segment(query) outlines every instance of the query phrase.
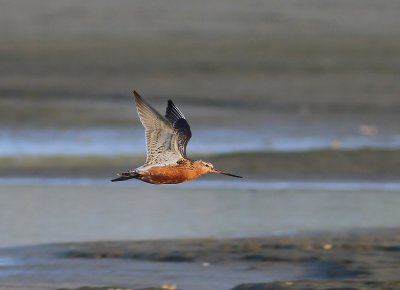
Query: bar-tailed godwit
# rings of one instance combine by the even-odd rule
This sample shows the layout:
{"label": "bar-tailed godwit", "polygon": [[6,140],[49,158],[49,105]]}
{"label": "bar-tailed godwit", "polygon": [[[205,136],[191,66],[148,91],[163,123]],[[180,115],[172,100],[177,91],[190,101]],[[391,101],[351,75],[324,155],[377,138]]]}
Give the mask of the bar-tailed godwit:
{"label": "bar-tailed godwit", "polygon": [[111,181],[123,181],[134,178],[148,183],[157,184],[176,184],[195,179],[202,175],[209,173],[218,173],[240,178],[242,177],[219,170],[214,168],[213,164],[200,160],[192,160],[187,158],[186,153],[186,147],[192,135],[189,125],[184,116],[171,100],[168,101],[165,118],[143,100],[135,90],[134,93],[137,111],[141,122],[145,129],[146,144],[147,150],[147,158],[144,165],[132,170],[118,174],[119,177]]}

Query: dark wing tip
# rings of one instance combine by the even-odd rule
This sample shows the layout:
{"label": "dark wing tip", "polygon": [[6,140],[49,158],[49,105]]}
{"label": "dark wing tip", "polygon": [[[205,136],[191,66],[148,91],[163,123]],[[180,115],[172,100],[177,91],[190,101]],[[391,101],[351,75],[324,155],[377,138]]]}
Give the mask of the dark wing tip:
{"label": "dark wing tip", "polygon": [[135,100],[136,106],[138,107],[142,107],[145,102],[144,101],[140,94],[135,90],[134,89],[133,93]]}
{"label": "dark wing tip", "polygon": [[168,105],[166,110],[165,117],[171,124],[175,130],[179,133],[178,144],[179,150],[184,157],[186,157],[186,147],[188,142],[192,135],[191,132],[190,127],[184,116],[181,111],[177,108],[171,99],[168,100]]}
{"label": "dark wing tip", "polygon": [[171,116],[174,120],[175,118],[170,115],[174,113],[174,109],[173,109],[175,106],[172,100],[170,98],[167,103],[166,114],[165,112],[165,117],[171,121],[172,123],[174,122],[171,118],[170,120]]}
{"label": "dark wing tip", "polygon": [[184,115],[182,113],[176,106],[171,99],[170,100],[169,98],[165,116],[173,125],[177,120],[181,119],[185,119]]}
{"label": "dark wing tip", "polygon": [[134,94],[135,98],[140,99],[142,99],[139,93],[135,90],[133,90],[133,96]]}

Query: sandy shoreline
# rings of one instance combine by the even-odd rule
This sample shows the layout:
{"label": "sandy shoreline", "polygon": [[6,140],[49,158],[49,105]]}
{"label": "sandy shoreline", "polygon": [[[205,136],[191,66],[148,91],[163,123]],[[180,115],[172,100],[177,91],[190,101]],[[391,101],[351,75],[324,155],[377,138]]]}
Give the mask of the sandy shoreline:
{"label": "sandy shoreline", "polygon": [[[381,286],[385,289],[395,289],[400,285],[398,268],[400,233],[398,229],[333,233],[334,232],[321,232],[313,234],[277,237],[215,240],[211,239],[143,241],[135,242],[105,242],[54,244],[50,245],[6,249],[0,250],[0,255],[15,259],[20,262],[13,265],[2,265],[2,274],[0,278],[0,289],[77,289],[84,286],[88,289],[127,288],[134,289],[159,286],[164,283],[176,284],[179,289],[202,289],[219,286],[219,289],[374,289]],[[56,269],[63,269],[62,276]],[[237,278],[245,280],[237,284]]]}

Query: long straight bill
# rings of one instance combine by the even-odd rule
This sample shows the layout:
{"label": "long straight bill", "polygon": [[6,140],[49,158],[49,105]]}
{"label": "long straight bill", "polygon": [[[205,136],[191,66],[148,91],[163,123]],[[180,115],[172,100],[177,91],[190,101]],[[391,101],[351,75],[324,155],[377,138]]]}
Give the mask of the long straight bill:
{"label": "long straight bill", "polygon": [[223,174],[225,175],[234,177],[238,178],[242,178],[244,177],[240,176],[229,173],[219,170],[215,169],[213,169],[212,173],[216,173]]}

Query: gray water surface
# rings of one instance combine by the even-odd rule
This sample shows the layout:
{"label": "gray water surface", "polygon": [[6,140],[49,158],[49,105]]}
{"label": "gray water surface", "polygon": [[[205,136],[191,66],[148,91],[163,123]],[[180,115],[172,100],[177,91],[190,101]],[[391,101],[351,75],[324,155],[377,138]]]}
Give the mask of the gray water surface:
{"label": "gray water surface", "polygon": [[348,187],[344,184],[336,188],[317,184],[306,184],[302,187],[275,185],[268,187],[268,183],[258,183],[239,186],[235,183],[222,184],[215,183],[175,186],[157,186],[135,183],[118,186],[92,183],[80,184],[53,183],[49,184],[27,182],[23,184],[3,184],[0,189],[0,247],[59,242],[105,240],[129,240],[191,238],[203,238],[207,237],[220,238],[258,236],[289,234],[310,231],[359,229],[400,226],[400,187],[397,183],[386,189],[378,183],[373,186],[355,187],[354,184]]}

